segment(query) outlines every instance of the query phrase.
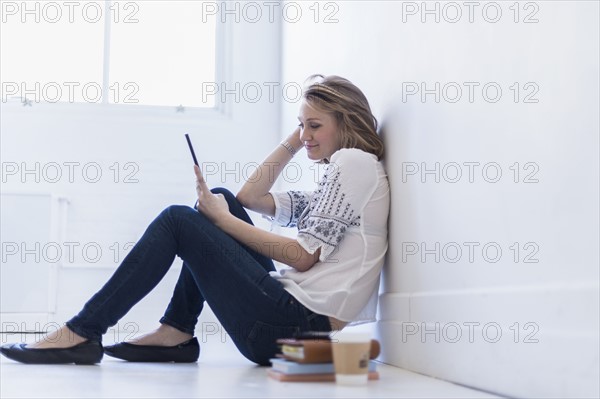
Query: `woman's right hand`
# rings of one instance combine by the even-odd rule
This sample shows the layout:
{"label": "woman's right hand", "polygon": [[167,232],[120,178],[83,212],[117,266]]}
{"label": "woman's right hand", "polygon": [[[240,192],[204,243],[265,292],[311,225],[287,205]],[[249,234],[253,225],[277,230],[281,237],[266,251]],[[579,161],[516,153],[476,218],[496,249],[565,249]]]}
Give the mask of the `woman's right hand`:
{"label": "woman's right hand", "polygon": [[301,128],[299,125],[294,131],[294,132],[289,135],[286,140],[291,145],[292,145],[295,150],[298,151],[303,148],[303,144],[301,140],[300,141]]}

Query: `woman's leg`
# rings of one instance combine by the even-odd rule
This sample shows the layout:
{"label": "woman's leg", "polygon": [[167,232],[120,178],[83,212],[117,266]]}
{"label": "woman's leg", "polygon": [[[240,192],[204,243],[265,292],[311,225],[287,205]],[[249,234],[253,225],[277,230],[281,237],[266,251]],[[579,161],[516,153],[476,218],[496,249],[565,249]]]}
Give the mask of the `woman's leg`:
{"label": "woman's leg", "polygon": [[[165,220],[177,245],[177,253],[184,261],[184,266],[189,272],[186,276],[194,280],[199,290],[199,295],[206,300],[240,351],[249,359],[260,364],[267,364],[269,359],[274,356],[277,349],[275,339],[292,336],[295,332],[307,330],[330,331],[329,319],[325,316],[315,314],[300,304],[285,290],[280,282],[270,276],[268,271],[240,244],[209,221],[200,213],[188,207],[171,207]],[[185,319],[180,319],[180,324],[184,325]]]}
{"label": "woman's leg", "polygon": [[[160,323],[169,325],[187,334],[194,335],[194,329],[204,304],[204,299],[190,271],[189,265],[184,262],[183,266],[172,297],[163,317],[160,319]],[[246,211],[236,198],[235,195],[228,190],[223,188],[217,188],[210,190],[215,194],[219,193],[223,195],[229,206],[229,211],[238,218],[252,225],[252,221]],[[275,270],[273,262],[270,258],[260,254],[252,249],[242,245],[243,248],[268,272]],[[138,342],[137,340],[133,343],[147,344],[154,345],[159,344],[163,337],[157,337],[154,340],[150,334]]]}
{"label": "woman's leg", "polygon": [[172,264],[176,254],[177,243],[173,239],[165,220],[171,208],[167,208],[150,224],[143,235],[123,261],[105,285],[89,300],[78,314],[66,323],[67,327],[78,335],[87,339],[101,341],[102,335],[153,289],[164,276]]}
{"label": "woman's leg", "polygon": [[[189,207],[170,207],[159,215],[150,225],[144,234],[103,288],[90,299],[79,314],[67,322],[67,327],[78,335],[88,339],[101,341],[101,336],[157,285],[167,272],[178,252],[178,243],[167,221],[170,209],[185,208],[194,212],[188,212],[201,231],[207,231],[201,226],[209,224],[208,230],[220,230],[204,217],[196,218],[202,214]],[[168,313],[174,315],[174,322],[170,324],[184,332],[193,333],[193,327],[204,302],[196,285],[186,272],[182,270],[182,277],[177,285],[176,294],[177,306],[170,306],[171,310],[176,309],[180,310]],[[229,201],[234,212],[245,220],[250,221],[248,216],[232,194],[224,189],[216,189],[212,191],[223,193]],[[200,233],[196,245],[201,249],[200,258],[215,251],[210,246],[202,246],[201,240],[202,234]],[[272,261],[264,256],[254,253],[265,269],[274,269]],[[178,320],[182,320],[181,325],[177,324]],[[185,270],[190,269],[184,266]]]}

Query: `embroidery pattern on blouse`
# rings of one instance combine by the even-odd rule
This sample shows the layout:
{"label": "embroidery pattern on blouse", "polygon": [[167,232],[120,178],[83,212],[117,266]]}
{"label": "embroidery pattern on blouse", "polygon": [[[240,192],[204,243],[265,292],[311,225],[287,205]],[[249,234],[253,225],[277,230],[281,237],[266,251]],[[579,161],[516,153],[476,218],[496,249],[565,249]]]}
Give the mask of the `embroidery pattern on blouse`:
{"label": "embroidery pattern on blouse", "polygon": [[315,192],[308,207],[303,212],[298,221],[299,235],[305,235],[311,238],[309,241],[313,241],[310,246],[315,248],[319,246],[318,243],[322,243],[330,247],[332,251],[341,241],[346,230],[350,226],[360,226],[360,215],[356,216],[351,203],[347,200],[340,181],[340,172],[335,168],[329,168],[319,183],[319,187]]}
{"label": "embroidery pattern on blouse", "polygon": [[288,223],[285,227],[295,227],[299,219],[304,211],[308,206],[308,197],[306,193],[301,191],[288,191],[287,193],[290,199],[291,209],[290,219]]}

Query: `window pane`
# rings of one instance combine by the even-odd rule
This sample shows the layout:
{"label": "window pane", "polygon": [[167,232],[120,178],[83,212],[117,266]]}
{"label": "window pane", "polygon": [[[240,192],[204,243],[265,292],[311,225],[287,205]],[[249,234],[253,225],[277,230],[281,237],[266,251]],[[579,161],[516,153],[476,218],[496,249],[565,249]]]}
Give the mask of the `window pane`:
{"label": "window pane", "polygon": [[135,2],[112,2],[110,77],[111,95],[109,99],[111,103],[135,103],[149,105],[156,105],[208,107],[214,106],[214,96],[209,96],[203,103],[202,92],[202,82],[215,82],[215,52],[216,18],[206,18],[206,22],[202,21],[202,1],[137,1]]}
{"label": "window pane", "polygon": [[14,97],[26,97],[33,102],[69,102],[77,101],[100,102],[102,93],[102,75],[104,28],[104,3],[98,1],[80,2],[36,2],[2,2],[2,22],[0,28],[0,78],[2,82],[2,102],[10,100]]}

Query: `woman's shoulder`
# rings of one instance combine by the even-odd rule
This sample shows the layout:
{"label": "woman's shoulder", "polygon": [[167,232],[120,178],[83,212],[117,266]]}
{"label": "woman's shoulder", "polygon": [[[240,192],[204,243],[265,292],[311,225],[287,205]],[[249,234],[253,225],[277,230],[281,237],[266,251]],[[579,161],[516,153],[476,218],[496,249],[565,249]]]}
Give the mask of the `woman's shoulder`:
{"label": "woman's shoulder", "polygon": [[353,148],[344,148],[337,151],[331,156],[326,175],[324,177],[326,180],[339,179],[340,182],[350,183],[352,184],[344,184],[344,187],[360,187],[364,188],[377,183],[378,179],[376,178],[380,173],[381,168],[377,156],[359,149]]}
{"label": "woman's shoulder", "polygon": [[361,168],[368,167],[371,165],[375,166],[379,162],[376,155],[367,152],[357,148],[342,148],[337,151],[332,155],[330,159],[330,163],[340,166]]}

